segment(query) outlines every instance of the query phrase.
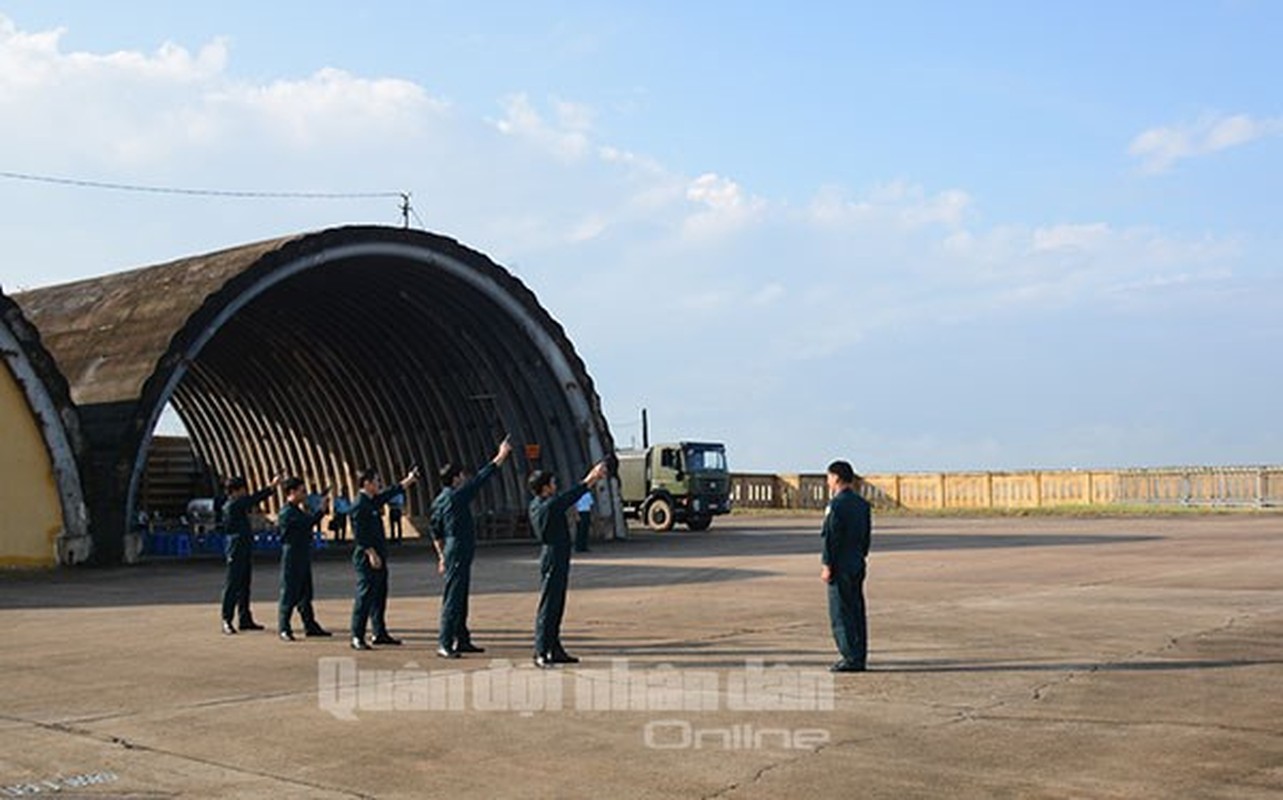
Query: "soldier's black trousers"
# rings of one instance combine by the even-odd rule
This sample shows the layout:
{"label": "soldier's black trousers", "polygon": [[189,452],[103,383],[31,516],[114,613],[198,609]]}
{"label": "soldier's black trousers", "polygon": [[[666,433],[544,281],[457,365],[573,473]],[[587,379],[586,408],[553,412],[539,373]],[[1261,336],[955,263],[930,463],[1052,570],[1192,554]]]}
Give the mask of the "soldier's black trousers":
{"label": "soldier's black trousers", "polygon": [[380,569],[373,569],[363,553],[355,565],[357,576],[357,586],[351,623],[351,636],[360,638],[364,637],[368,621],[376,637],[387,635],[385,616],[388,593],[388,566],[385,558]]}
{"label": "soldier's black trousers", "polygon": [[852,664],[865,665],[867,660],[867,624],[863,585],[865,578],[865,570],[836,570],[832,580],[828,585],[829,616],[835,641],[844,661]]}
{"label": "soldier's black trousers", "polygon": [[252,571],[252,540],[248,536],[236,535],[230,538],[226,555],[227,568],[222,599],[222,619],[230,623],[235,613],[242,624],[252,621],[252,614],[250,608],[250,594]]}
{"label": "soldier's black trousers", "polygon": [[462,541],[452,536],[446,538],[443,548],[445,568],[445,584],[440,615],[439,646],[443,649],[452,650],[472,642],[467,623],[471,569],[475,552],[475,543]]}
{"label": "soldier's black trousers", "polygon": [[317,626],[312,603],[313,599],[313,587],[311,567],[311,551],[308,545],[296,546],[287,544],[282,547],[281,568],[281,582],[278,615],[278,631],[290,631],[292,613],[297,607],[306,630]]}
{"label": "soldier's black trousers", "polygon": [[571,544],[567,542],[543,546],[541,557],[541,589],[535,625],[535,655],[551,656],[563,651],[560,633],[564,613],[570,566]]}

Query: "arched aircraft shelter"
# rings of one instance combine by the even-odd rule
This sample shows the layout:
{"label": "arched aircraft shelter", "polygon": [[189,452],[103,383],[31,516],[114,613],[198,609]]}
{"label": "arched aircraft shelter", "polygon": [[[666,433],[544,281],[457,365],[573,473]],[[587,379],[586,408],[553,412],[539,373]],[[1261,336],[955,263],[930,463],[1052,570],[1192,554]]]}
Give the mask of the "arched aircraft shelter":
{"label": "arched aircraft shelter", "polygon": [[[564,479],[574,478],[615,448],[591,380],[563,330],[522,283],[488,258],[450,239],[421,231],[381,227],[346,227],[238,247],[124,273],[32,291],[15,297],[67,378],[88,445],[83,463],[97,554],[105,561],[133,558],[136,538],[128,536],[152,430],[166,404],[171,403],[190,433],[197,454],[220,478],[244,473],[252,484],[263,484],[281,469],[300,474],[317,489],[329,486],[353,496],[355,471],[371,465],[393,480],[415,463],[423,466],[426,478],[410,492],[410,514],[424,514],[437,487],[432,473],[447,460],[477,466],[489,458],[504,430],[513,435],[515,461],[485,488],[478,507],[491,535],[521,535],[527,498],[523,475],[534,466],[553,469]],[[610,536],[623,530],[614,487],[603,488],[597,526]]]}
{"label": "arched aircraft shelter", "polygon": [[58,562],[70,564],[86,560],[90,554],[87,517],[77,460],[82,451],[77,414],[69,398],[68,387],[38,335],[12,299],[0,295],[0,428],[3,440],[0,453],[0,566],[44,566]]}

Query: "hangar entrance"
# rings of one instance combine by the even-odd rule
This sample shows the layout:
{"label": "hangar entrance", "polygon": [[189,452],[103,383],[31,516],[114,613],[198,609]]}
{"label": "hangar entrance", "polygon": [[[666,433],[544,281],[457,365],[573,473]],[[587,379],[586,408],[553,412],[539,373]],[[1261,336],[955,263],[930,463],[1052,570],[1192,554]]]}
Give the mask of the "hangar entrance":
{"label": "hangar entrance", "polygon": [[[283,469],[352,498],[356,471],[371,465],[393,480],[418,463],[428,477],[410,491],[407,512],[411,520],[424,515],[437,488],[430,478],[440,464],[459,460],[473,468],[488,459],[505,430],[514,437],[514,463],[488,484],[480,500],[479,533],[492,538],[524,535],[526,498],[522,478],[535,465],[575,478],[614,447],[591,380],[563,331],[524,285],[488,258],[447,238],[419,231],[378,227],[352,227],[255,244],[149,268],[27,293],[16,298],[39,328],[67,378],[89,442],[88,496],[99,559],[133,558],[138,552],[132,530],[153,432],[162,410],[169,402],[190,434],[193,450],[216,481],[238,473],[259,486]],[[606,487],[597,524],[600,535],[623,535],[615,488]]]}

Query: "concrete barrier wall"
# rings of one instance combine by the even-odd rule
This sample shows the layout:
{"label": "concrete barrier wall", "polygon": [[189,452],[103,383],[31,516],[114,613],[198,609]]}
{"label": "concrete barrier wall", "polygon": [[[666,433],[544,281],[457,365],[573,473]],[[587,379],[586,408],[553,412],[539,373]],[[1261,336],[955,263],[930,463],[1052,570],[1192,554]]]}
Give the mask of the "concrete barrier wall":
{"label": "concrete barrier wall", "polygon": [[[860,476],[860,492],[875,505],[913,510],[952,509],[1014,510],[1045,507],[1143,505],[1166,506],[1283,507],[1283,466],[1262,467],[1201,467],[1113,470],[1046,470],[1007,472],[963,472],[876,474]],[[824,474],[733,473],[730,480],[735,508],[792,510],[824,508],[828,494]]]}

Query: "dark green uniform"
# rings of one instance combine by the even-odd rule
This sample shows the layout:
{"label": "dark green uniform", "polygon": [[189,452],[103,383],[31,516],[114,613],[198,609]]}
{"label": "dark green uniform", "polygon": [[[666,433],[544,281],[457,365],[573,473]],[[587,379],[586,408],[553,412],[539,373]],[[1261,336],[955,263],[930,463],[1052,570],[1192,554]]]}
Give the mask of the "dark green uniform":
{"label": "dark green uniform", "polygon": [[543,545],[540,564],[541,576],[541,588],[535,628],[535,655],[552,658],[565,653],[560,637],[562,619],[564,614],[572,545],[567,518],[568,511],[589,488],[586,484],[580,484],[566,491],[544,498],[536,497],[530,502],[529,515],[534,535]]}
{"label": "dark green uniform", "polygon": [[863,668],[867,660],[867,623],[863,587],[866,571],[866,561],[871,539],[871,508],[867,501],[851,489],[844,489],[833,497],[827,508],[821,534],[823,539],[822,562],[832,570],[828,593],[829,615],[834,638],[845,664]]}
{"label": "dark green uniform", "polygon": [[273,487],[268,487],[254,494],[249,494],[231,501],[225,507],[225,532],[228,537],[226,549],[226,562],[227,568],[222,601],[222,620],[230,625],[234,613],[238,613],[241,627],[254,623],[250,607],[250,592],[252,567],[253,537],[249,517],[250,511],[273,494]]}
{"label": "dark green uniform", "polygon": [[311,561],[312,531],[317,521],[323,516],[325,512],[307,513],[293,505],[286,505],[279,514],[278,524],[282,539],[281,580],[278,622],[278,631],[291,632],[291,617],[294,609],[298,608],[306,632],[319,629],[312,606],[313,588]]}
{"label": "dark green uniform", "polygon": [[[351,636],[363,639],[368,619],[376,638],[388,637],[385,618],[388,589],[387,547],[381,512],[382,506],[405,490],[398,484],[373,497],[360,491],[349,513],[353,528],[354,548],[353,561],[357,576],[357,586],[351,623]],[[370,566],[367,554],[368,549],[379,554],[382,564],[377,570]]]}
{"label": "dark green uniform", "polygon": [[491,461],[478,470],[472,478],[457,488],[445,486],[433,501],[431,515],[431,535],[441,544],[445,570],[445,584],[440,615],[439,647],[448,651],[471,645],[471,634],[467,627],[468,603],[471,569],[475,553],[475,525],[470,506],[480,488],[498,469]]}

